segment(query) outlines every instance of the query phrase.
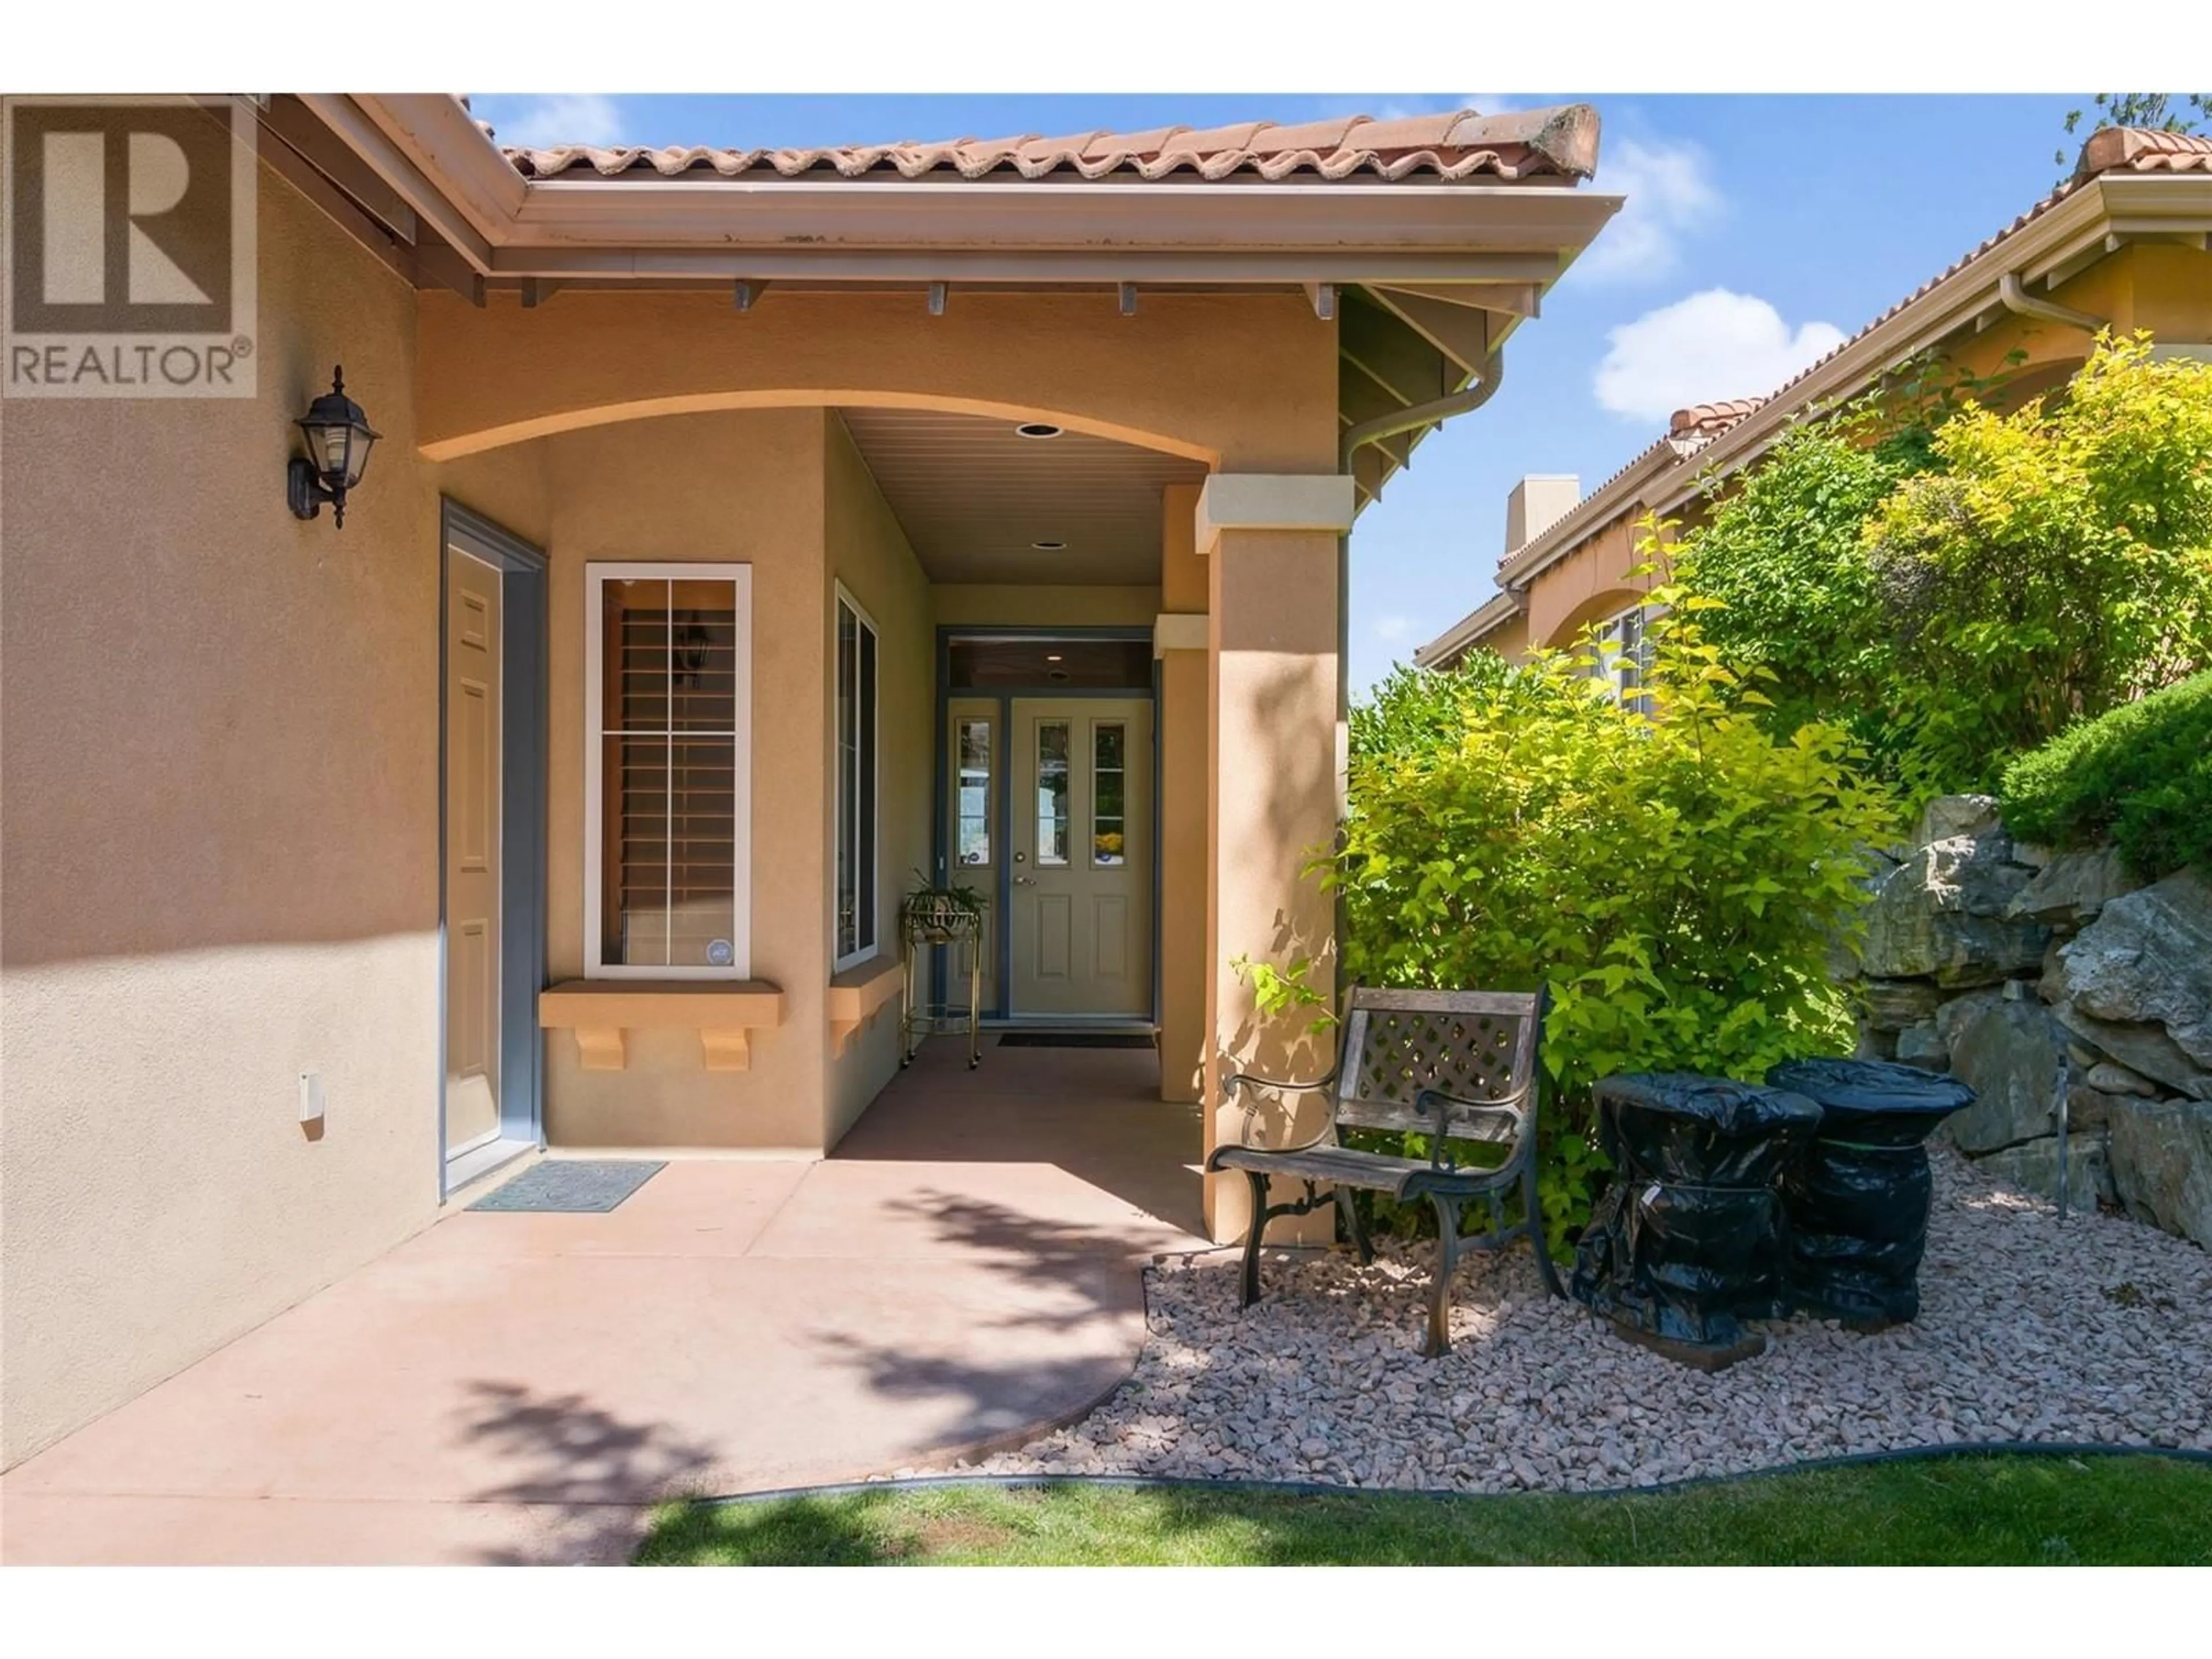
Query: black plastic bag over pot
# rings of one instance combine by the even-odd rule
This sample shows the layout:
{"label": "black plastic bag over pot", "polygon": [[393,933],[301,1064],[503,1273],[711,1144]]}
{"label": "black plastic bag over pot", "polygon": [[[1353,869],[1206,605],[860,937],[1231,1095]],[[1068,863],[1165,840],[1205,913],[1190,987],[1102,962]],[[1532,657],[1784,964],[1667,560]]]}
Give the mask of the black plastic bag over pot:
{"label": "black plastic bag over pot", "polygon": [[1777,1181],[1821,1121],[1818,1106],[1785,1090],[1690,1074],[1633,1073],[1604,1079],[1595,1086],[1601,1145],[1617,1170],[1578,1245],[1571,1288],[1577,1299],[1615,1321],[1671,1342],[1710,1348],[1735,1346],[1745,1340],[1739,1321],[1778,1313],[1784,1296]]}
{"label": "black plastic bag over pot", "polygon": [[1786,1287],[1791,1305],[1807,1312],[1869,1328],[1909,1322],[1918,1313],[1917,1269],[1923,1255],[1933,1190],[1924,1140],[1945,1116],[1973,1103],[1973,1090],[1953,1079],[1900,1065],[1838,1059],[1788,1062],[1769,1071],[1769,1084],[1800,1092],[1823,1108],[1823,1123],[1805,1156],[1785,1174],[1782,1186],[1787,1249]]}
{"label": "black plastic bag over pot", "polygon": [[1778,1064],[1766,1074],[1769,1086],[1796,1092],[1815,1102],[1823,1110],[1822,1137],[1844,1139],[1863,1146],[1912,1147],[1920,1146],[1943,1118],[1974,1102],[1974,1091],[1953,1078],[1906,1065],[1849,1059],[1817,1059]]}

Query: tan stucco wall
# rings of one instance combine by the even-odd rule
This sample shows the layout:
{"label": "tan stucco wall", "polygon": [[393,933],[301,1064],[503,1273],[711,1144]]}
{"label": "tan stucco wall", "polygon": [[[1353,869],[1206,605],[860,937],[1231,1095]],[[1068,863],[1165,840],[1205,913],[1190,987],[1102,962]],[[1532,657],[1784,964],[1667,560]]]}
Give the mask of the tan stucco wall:
{"label": "tan stucco wall", "polygon": [[[1206,950],[1211,1043],[1206,1058],[1207,1150],[1224,1140],[1282,1137],[1314,1123],[1247,1122],[1245,1104],[1224,1102],[1219,1077],[1230,1066],[1279,1078],[1316,1078],[1328,1068],[1328,1039],[1308,1032],[1306,1016],[1263,1017],[1230,962],[1243,954],[1282,967],[1304,956],[1316,963],[1309,981],[1328,1006],[1335,1002],[1333,902],[1305,870],[1334,836],[1339,800],[1334,741],[1338,722],[1337,536],[1323,531],[1224,531],[1210,557],[1209,872],[1212,891]],[[1241,1237],[1249,1212],[1244,1180],[1226,1174],[1208,1179],[1205,1214],[1214,1238]],[[1328,1237],[1326,1211],[1305,1224],[1278,1224],[1281,1237]],[[1316,1097],[1305,1097],[1301,1110],[1320,1109]]]}
{"label": "tan stucco wall", "polygon": [[[1200,1097],[1205,1067],[1206,993],[1206,922],[1209,880],[1206,830],[1208,758],[1207,657],[1205,649],[1166,649],[1159,656],[1161,919],[1158,948],[1160,953],[1160,1087],[1164,1100],[1195,1101]],[[1208,605],[1209,568],[1194,544],[1199,486],[1172,485],[1164,489],[1161,610],[1183,615],[1204,613]]]}
{"label": "tan stucco wall", "polygon": [[552,495],[549,553],[548,957],[552,981],[580,976],[584,965],[585,568],[587,562],[732,562],[752,567],[751,963],[753,975],[783,989],[783,1025],[753,1036],[750,1069],[734,1073],[704,1071],[696,1034],[674,1030],[633,1032],[625,1070],[584,1071],[574,1037],[560,1030],[546,1033],[545,1127],[552,1146],[821,1149],[826,1038],[828,835],[823,805],[827,773],[825,630],[809,624],[824,615],[824,411],[792,409],[680,416],[583,429],[545,440]]}
{"label": "tan stucco wall", "polygon": [[[250,400],[0,403],[0,914],[4,1310],[2,1461],[9,1464],[140,1392],[392,1245],[436,1214],[438,557],[434,482],[415,457],[416,295],[266,169],[260,173],[258,396]],[[384,437],[342,529],[289,515],[283,485],[296,418],[338,362]],[[319,1139],[297,1123],[300,1072],[321,1073],[327,1114]]]}
{"label": "tan stucco wall", "polygon": [[586,425],[659,413],[768,404],[909,404],[1018,417],[1033,416],[1252,472],[1334,471],[1337,423],[1336,333],[1300,295],[1147,294],[1135,317],[1121,316],[1109,294],[957,294],[942,316],[929,317],[918,294],[827,295],[773,291],[745,314],[720,293],[628,293],[572,290],[533,310],[501,294],[480,310],[447,293],[423,296],[421,438],[436,459]]}
{"label": "tan stucco wall", "polygon": [[[825,483],[827,575],[820,606],[824,672],[834,660],[834,583],[840,581],[878,624],[878,938],[882,956],[899,955],[899,902],[929,865],[933,809],[935,641],[931,587],[900,526],[840,420],[828,413]],[[894,1003],[853,1037],[843,1056],[829,1052],[822,1145],[833,1147],[898,1070],[897,1006]],[[834,871],[825,866],[820,906],[823,918],[835,915]],[[821,753],[835,753],[834,707],[824,706]],[[824,769],[824,826],[835,823],[835,795]]]}
{"label": "tan stucco wall", "polygon": [[1656,578],[1633,574],[1648,558],[1641,545],[1647,532],[1641,524],[1646,512],[1640,505],[1617,519],[1574,551],[1543,570],[1531,584],[1526,605],[1525,637],[1550,647],[1571,647],[1586,625],[1611,617],[1637,603]]}
{"label": "tan stucco wall", "polygon": [[1525,612],[1515,616],[1484,638],[1473,650],[1486,649],[1512,660],[1519,660],[1525,656],[1529,647],[1529,626],[1527,616]]}
{"label": "tan stucco wall", "polygon": [[942,585],[933,589],[935,621],[939,625],[1073,627],[1077,626],[1150,627],[1160,608],[1160,591],[1155,586],[1133,586]]}

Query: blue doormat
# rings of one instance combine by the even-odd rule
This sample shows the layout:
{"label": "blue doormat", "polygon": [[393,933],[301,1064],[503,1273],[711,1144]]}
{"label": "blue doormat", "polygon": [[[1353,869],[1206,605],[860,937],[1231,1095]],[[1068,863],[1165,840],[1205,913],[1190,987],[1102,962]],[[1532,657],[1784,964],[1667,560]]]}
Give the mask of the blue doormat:
{"label": "blue doormat", "polygon": [[540,1162],[497,1189],[467,1206],[471,1211],[515,1212],[605,1212],[619,1206],[665,1165],[665,1161],[547,1159]]}

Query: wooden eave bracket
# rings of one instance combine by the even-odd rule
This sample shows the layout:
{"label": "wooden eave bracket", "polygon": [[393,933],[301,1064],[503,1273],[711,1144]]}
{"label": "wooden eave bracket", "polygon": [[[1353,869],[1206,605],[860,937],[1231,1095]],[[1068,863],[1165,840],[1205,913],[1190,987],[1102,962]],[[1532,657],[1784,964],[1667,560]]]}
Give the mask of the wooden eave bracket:
{"label": "wooden eave bracket", "polygon": [[540,993],[538,1022],[543,1029],[569,1029],[576,1042],[580,1068],[588,1071],[620,1071],[627,1068],[629,1033],[639,1030],[690,1029],[699,1033],[702,1069],[720,1073],[749,1070],[752,1034],[782,1024],[783,996],[780,988],[765,981],[574,981],[559,983]]}
{"label": "wooden eave bracket", "polygon": [[903,963],[895,956],[880,956],[836,975],[830,982],[826,1001],[833,1057],[843,1055],[860,1032],[872,1026],[883,1010],[902,994],[905,982]]}

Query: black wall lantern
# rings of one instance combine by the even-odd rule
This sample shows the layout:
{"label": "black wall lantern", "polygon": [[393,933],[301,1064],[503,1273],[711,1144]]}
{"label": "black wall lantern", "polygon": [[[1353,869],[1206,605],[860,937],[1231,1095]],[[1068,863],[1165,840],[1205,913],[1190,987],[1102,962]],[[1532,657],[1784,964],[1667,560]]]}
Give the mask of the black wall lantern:
{"label": "black wall lantern", "polygon": [[332,390],[313,400],[307,415],[295,422],[304,433],[309,455],[291,459],[288,474],[288,501],[292,513],[301,520],[318,517],[322,501],[333,504],[335,526],[342,528],[347,493],[359,483],[378,434],[368,426],[363,409],[344,395],[342,367],[334,369]]}

